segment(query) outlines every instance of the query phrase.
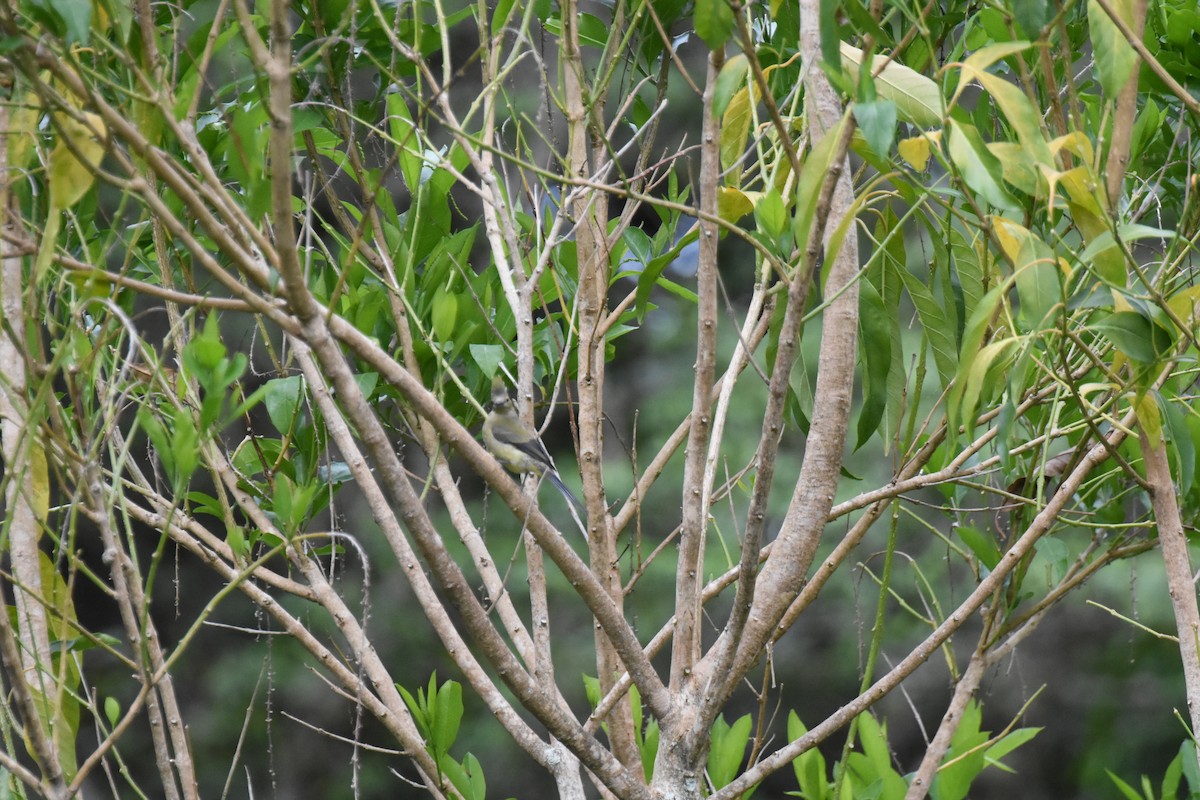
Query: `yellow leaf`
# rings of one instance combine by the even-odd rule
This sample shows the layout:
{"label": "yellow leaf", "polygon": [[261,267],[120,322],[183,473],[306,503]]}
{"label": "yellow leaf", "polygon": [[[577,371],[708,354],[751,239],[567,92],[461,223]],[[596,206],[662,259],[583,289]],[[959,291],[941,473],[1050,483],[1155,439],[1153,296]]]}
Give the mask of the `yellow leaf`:
{"label": "yellow leaf", "polygon": [[929,140],[923,136],[916,136],[900,140],[898,144],[899,155],[911,166],[918,171],[925,171],[931,156],[931,148]]}
{"label": "yellow leaf", "polygon": [[101,117],[92,113],[84,113],[85,122],[81,122],[67,115],[56,115],[57,129],[61,138],[50,155],[50,195],[52,211],[59,211],[70,207],[79,201],[91,187],[95,180],[95,171],[104,155],[104,145],[100,138],[105,136],[106,128]]}

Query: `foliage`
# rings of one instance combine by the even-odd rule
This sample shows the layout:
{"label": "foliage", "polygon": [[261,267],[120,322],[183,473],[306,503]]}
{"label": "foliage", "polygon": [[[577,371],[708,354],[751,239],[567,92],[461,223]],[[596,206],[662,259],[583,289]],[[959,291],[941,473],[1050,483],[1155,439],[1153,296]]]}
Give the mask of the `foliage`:
{"label": "foliage", "polygon": [[[995,736],[985,729],[981,688],[1072,592],[1159,548],[1175,618],[1147,624],[1175,628],[1192,714],[1200,715],[1195,593],[1186,535],[1196,523],[1200,421],[1195,396],[1200,81],[1194,4],[1172,0],[1035,3],[666,0],[376,3],[358,0],[4,2],[0,10],[5,235],[0,255],[8,612],[0,625],[6,680],[2,792],[190,796],[278,779],[273,761],[253,760],[279,732],[272,710],[301,695],[350,704],[311,725],[351,744],[346,782],[394,797],[393,774],[433,795],[484,798],[486,787],[582,798],[587,780],[614,797],[744,797],[779,786],[802,798],[964,798],[1051,733],[1014,721]],[[520,487],[474,439],[494,375],[504,374],[587,505],[585,543],[533,478]],[[315,675],[262,696],[215,657],[216,623],[285,635]],[[814,665],[803,631],[822,618],[860,650],[833,708],[773,714]],[[922,699],[947,713],[916,759],[897,743],[899,716],[878,707],[927,663],[945,667],[950,695]],[[187,722],[219,711],[175,693],[185,675],[219,698],[246,689],[246,719]],[[1186,744],[1158,787],[1111,780],[1125,797],[1174,797],[1198,762]],[[228,657],[273,664],[270,636],[238,638]],[[856,629],[844,602],[853,587],[872,621]],[[592,713],[578,714],[580,672]],[[287,713],[323,715],[299,701]]]}

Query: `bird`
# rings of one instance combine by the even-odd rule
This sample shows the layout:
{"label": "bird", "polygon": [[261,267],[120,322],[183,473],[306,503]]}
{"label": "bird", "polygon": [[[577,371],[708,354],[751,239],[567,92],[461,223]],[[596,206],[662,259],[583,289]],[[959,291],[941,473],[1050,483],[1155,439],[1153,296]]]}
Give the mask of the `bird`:
{"label": "bird", "polygon": [[482,433],[484,445],[505,468],[518,475],[532,474],[553,484],[578,512],[584,510],[580,502],[563,482],[548,452],[538,436],[521,421],[502,377],[498,375],[492,381],[491,408],[484,421]]}

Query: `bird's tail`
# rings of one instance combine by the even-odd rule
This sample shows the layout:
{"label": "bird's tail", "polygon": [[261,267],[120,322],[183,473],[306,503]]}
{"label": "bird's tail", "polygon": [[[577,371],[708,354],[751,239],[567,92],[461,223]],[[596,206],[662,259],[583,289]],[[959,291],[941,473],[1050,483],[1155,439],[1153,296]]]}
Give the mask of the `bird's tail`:
{"label": "bird's tail", "polygon": [[552,469],[546,472],[545,476],[576,509],[582,512],[584,508],[580,502],[563,482],[557,472]]}
{"label": "bird's tail", "polygon": [[568,501],[571,507],[572,516],[585,541],[588,539],[585,527],[579,516],[585,512],[585,509],[580,502],[563,482],[555,470],[551,469],[546,472],[544,477],[551,482]]}

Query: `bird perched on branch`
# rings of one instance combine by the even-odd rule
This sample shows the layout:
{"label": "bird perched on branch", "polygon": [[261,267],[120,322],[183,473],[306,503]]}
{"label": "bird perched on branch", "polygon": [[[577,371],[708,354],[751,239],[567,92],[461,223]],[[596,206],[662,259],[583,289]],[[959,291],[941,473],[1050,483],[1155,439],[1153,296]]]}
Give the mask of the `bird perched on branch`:
{"label": "bird perched on branch", "polygon": [[521,421],[502,377],[498,375],[493,379],[491,397],[491,408],[484,421],[482,433],[484,445],[507,470],[520,475],[533,474],[552,483],[575,508],[582,512],[584,508],[563,482],[547,450],[536,434]]}

